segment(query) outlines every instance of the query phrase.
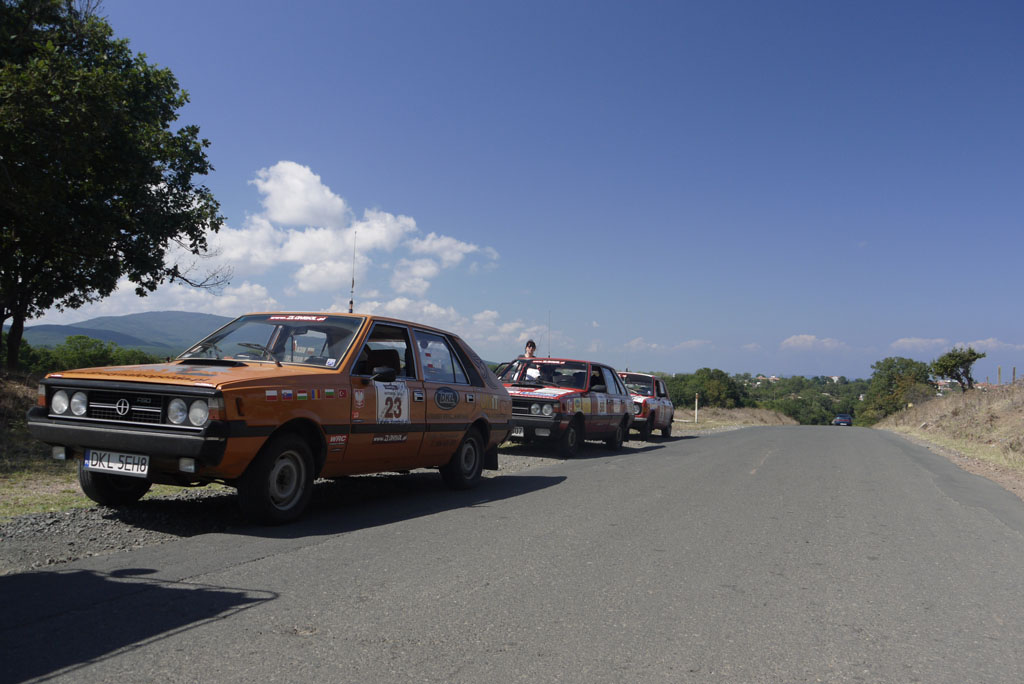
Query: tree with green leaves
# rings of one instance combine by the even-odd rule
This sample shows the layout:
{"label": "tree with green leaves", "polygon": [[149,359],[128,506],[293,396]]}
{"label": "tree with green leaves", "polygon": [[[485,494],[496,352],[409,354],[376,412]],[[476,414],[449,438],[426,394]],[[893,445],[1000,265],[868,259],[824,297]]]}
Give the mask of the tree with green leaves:
{"label": "tree with green leaves", "polygon": [[922,401],[935,396],[935,386],[931,379],[931,368],[929,364],[902,357],[888,357],[871,365],[874,371],[869,384],[864,408],[859,415],[867,423],[872,423],[905,408],[908,404]]}
{"label": "tree with green leaves", "polygon": [[936,376],[955,380],[960,386],[962,391],[974,389],[974,380],[972,374],[972,366],[978,360],[985,357],[986,353],[981,353],[968,346],[967,348],[954,348],[931,363],[931,369]]}
{"label": "tree with green leaves", "polygon": [[0,0],[0,249],[0,326],[10,318],[12,324],[7,337],[6,368],[15,367],[25,322],[52,307],[72,309],[107,296],[126,278],[141,297],[166,282],[179,281],[202,287],[223,285],[228,273],[216,271],[201,278],[191,275],[193,265],[173,262],[173,254],[202,256],[207,251],[207,233],[218,230],[224,221],[211,191],[192,180],[213,170],[204,150],[209,145],[196,126],[171,127],[188,98],[171,72],[148,63],[143,54],[133,54],[126,40],[116,40],[108,23],[96,14],[96,0]]}

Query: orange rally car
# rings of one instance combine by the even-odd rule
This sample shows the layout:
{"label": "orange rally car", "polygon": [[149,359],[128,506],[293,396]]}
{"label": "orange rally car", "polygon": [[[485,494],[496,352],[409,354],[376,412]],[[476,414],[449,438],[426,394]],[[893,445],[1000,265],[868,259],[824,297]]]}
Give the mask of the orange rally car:
{"label": "orange rally car", "polygon": [[452,333],[400,320],[353,314],[275,312],[246,314],[219,329],[170,362],[151,365],[83,369],[49,374],[40,385],[38,405],[28,412],[28,427],[33,436],[53,446],[53,457],[78,459],[80,487],[92,500],[105,505],[123,505],[140,499],[154,482],[191,487],[219,481],[237,488],[242,511],[259,522],[282,523],[299,517],[310,501],[314,479],[437,466],[446,485],[459,489],[476,486],[484,469],[497,469],[497,447],[510,433],[510,394],[467,343]]}

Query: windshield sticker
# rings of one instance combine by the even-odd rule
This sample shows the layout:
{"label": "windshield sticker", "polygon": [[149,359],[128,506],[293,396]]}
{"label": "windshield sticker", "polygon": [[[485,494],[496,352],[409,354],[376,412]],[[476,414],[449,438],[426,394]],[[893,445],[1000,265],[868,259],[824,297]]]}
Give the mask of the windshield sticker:
{"label": "windshield sticker", "polygon": [[268,320],[273,321],[290,321],[313,322],[322,322],[327,320],[327,316],[299,315],[275,315],[269,317]]}
{"label": "windshield sticker", "polygon": [[382,382],[373,382],[376,388],[377,404],[377,418],[379,423],[410,423],[409,394],[408,386],[403,382],[386,383]]}
{"label": "windshield sticker", "polygon": [[327,367],[333,367],[336,365],[337,361],[335,358],[328,358],[326,364]]}

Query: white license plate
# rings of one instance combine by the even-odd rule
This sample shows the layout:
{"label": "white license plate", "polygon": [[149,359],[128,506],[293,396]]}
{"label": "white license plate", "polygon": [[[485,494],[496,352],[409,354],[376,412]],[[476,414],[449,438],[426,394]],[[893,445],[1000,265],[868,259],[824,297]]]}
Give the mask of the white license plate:
{"label": "white license plate", "polygon": [[511,433],[511,437],[524,437],[525,433],[524,428],[520,426],[521,427],[513,427]]}
{"label": "white license plate", "polygon": [[136,477],[146,477],[148,473],[149,459],[148,455],[128,454],[88,449],[85,452],[84,469],[89,470]]}

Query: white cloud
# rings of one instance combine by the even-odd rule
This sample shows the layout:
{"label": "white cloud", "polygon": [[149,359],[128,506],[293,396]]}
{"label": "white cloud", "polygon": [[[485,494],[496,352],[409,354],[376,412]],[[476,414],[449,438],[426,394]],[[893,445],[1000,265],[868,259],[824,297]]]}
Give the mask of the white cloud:
{"label": "white cloud", "polygon": [[901,338],[893,342],[890,346],[893,350],[905,352],[923,352],[944,347],[948,345],[948,341],[943,338],[923,338],[910,337],[906,338]]}
{"label": "white cloud", "polygon": [[416,300],[405,297],[399,297],[386,302],[376,301],[367,302],[357,307],[357,312],[381,315],[413,321],[447,330],[462,335],[461,329],[466,327],[466,318],[461,315],[452,307],[444,307],[428,300],[421,299]]}
{"label": "white cloud", "polygon": [[673,350],[691,350],[711,346],[712,342],[710,340],[694,339],[692,340],[682,341],[672,347]]}
{"label": "white cloud", "polygon": [[320,226],[340,226],[346,222],[347,208],[343,199],[332,192],[310,168],[290,161],[281,161],[271,167],[260,169],[251,183],[264,195],[262,202],[268,219],[276,223],[287,225]]}
{"label": "white cloud", "polygon": [[432,255],[440,259],[442,268],[446,268],[456,265],[462,261],[466,255],[478,251],[479,247],[469,243],[463,242],[448,236],[441,236],[431,231],[425,238],[409,240],[409,250],[415,254],[423,254]]}
{"label": "white cloud", "polygon": [[744,351],[754,352],[760,351],[761,347],[759,343],[749,343],[741,346]]}
{"label": "white cloud", "polygon": [[362,220],[354,222],[351,227],[356,234],[356,250],[361,252],[378,249],[388,251],[393,251],[407,235],[416,232],[417,228],[415,220],[410,217],[401,215],[397,216],[377,210],[366,210]]}
{"label": "white cloud", "polygon": [[969,347],[973,348],[977,351],[988,352],[1011,351],[1024,351],[1024,344],[1016,344],[1003,342],[995,338],[990,338],[983,340],[979,340],[971,342],[960,342],[953,346],[964,348]]}
{"label": "white cloud", "polygon": [[434,278],[440,271],[439,265],[433,259],[419,259],[413,260],[401,259],[394,268],[391,280],[391,286],[398,293],[406,294],[423,293],[430,287],[429,279]]}
{"label": "white cloud", "polygon": [[642,337],[637,337],[625,343],[624,348],[632,352],[651,351],[656,351],[661,347],[656,343],[649,343]]}
{"label": "white cloud", "polygon": [[780,349],[805,350],[823,350],[832,351],[848,349],[848,345],[841,341],[831,338],[819,338],[813,335],[804,334],[790,336],[780,344]]}
{"label": "white cloud", "polygon": [[599,323],[596,321],[592,321],[591,323],[591,327],[596,329],[600,327]]}
{"label": "white cloud", "polygon": [[226,226],[222,227],[219,232],[209,238],[210,250],[218,254],[217,258],[228,263],[252,266],[259,272],[280,262],[279,251],[287,236],[287,232],[278,230],[262,215],[247,217],[243,228],[237,229]]}

